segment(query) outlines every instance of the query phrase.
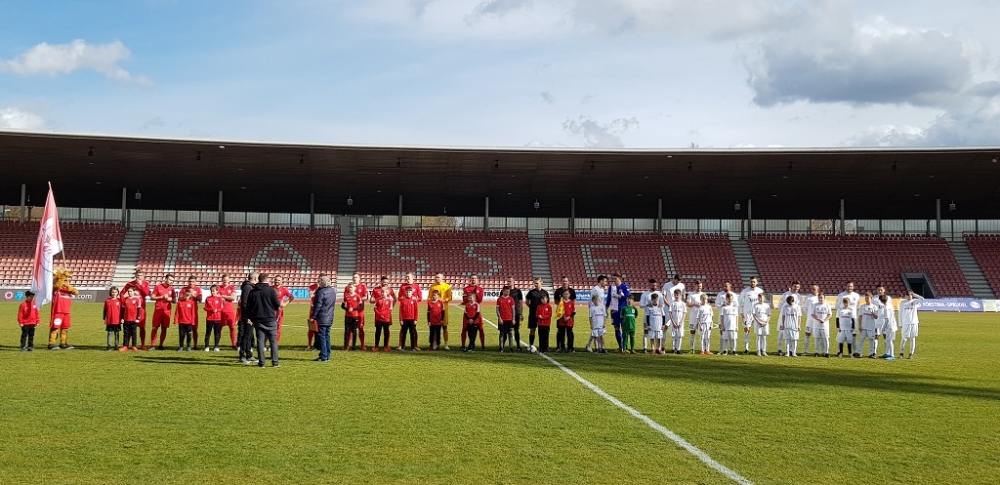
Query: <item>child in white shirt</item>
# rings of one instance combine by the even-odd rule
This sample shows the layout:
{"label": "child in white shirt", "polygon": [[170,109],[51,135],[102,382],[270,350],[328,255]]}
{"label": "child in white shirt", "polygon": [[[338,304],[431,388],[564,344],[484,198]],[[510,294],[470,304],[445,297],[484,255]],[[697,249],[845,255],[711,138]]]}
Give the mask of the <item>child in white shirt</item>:
{"label": "child in white shirt", "polygon": [[785,344],[784,355],[791,357],[797,357],[797,345],[800,331],[801,307],[798,305],[794,296],[788,296],[782,309],[780,318],[779,329],[783,335]]}
{"label": "child in white shirt", "polygon": [[664,303],[660,298],[659,292],[651,295],[645,308],[646,320],[644,330],[650,342],[654,354],[662,354],[663,329],[665,312],[664,311]]}
{"label": "child in white shirt", "polygon": [[811,318],[812,322],[812,329],[816,347],[814,356],[818,356],[829,357],[829,334],[830,330],[829,321],[833,314],[830,306],[826,303],[824,294],[819,293],[817,303],[813,306]]}
{"label": "child in white shirt", "polygon": [[681,354],[681,345],[684,334],[684,315],[687,311],[687,307],[679,290],[674,290],[674,301],[670,304],[669,313],[669,321],[666,323],[668,328],[664,330],[668,330],[672,340],[672,353],[677,354]]}
{"label": "child in white shirt", "polygon": [[711,333],[714,325],[713,314],[713,309],[708,300],[708,296],[702,292],[701,299],[701,304],[698,308],[698,328],[701,338],[701,355],[711,355],[710,346]]}
{"label": "child in white shirt", "polygon": [[735,301],[734,294],[727,293],[725,300],[720,307],[720,333],[722,336],[722,354],[725,355],[731,354],[736,356],[736,348],[739,308]]}
{"label": "child in white shirt", "polygon": [[883,294],[878,297],[879,301],[882,305],[878,305],[878,318],[876,322],[877,331],[885,337],[885,354],[880,357],[890,360],[895,360],[894,353],[894,340],[897,329],[897,325],[894,316],[894,312],[887,295]]}
{"label": "child in white shirt", "polygon": [[592,329],[591,336],[594,340],[596,344],[596,348],[595,353],[607,353],[604,344],[606,309],[600,301],[600,295],[595,292],[592,296],[589,309],[591,328]]}
{"label": "child in white shirt", "polygon": [[838,333],[837,339],[838,345],[838,357],[843,357],[843,348],[845,343],[847,344],[849,357],[853,356],[853,344],[856,331],[854,324],[856,316],[854,308],[852,307],[850,298],[844,297],[841,302],[842,306],[838,308],[838,319],[837,323]]}
{"label": "child in white shirt", "polygon": [[769,322],[771,315],[771,305],[765,303],[765,293],[758,293],[758,303],[754,304],[752,316],[754,331],[757,338],[757,352],[759,356],[767,356],[767,337],[769,334]]}
{"label": "child in white shirt", "polygon": [[904,355],[906,343],[908,339],[911,343],[909,357],[912,360],[915,350],[919,324],[918,310],[922,303],[924,298],[910,291],[903,295],[899,305],[899,315],[902,332],[902,338],[900,346],[900,359]]}
{"label": "child in white shirt", "polygon": [[877,322],[880,309],[878,305],[874,304],[871,292],[865,294],[865,304],[859,309],[861,324],[861,328],[857,352],[859,354],[863,354],[866,340],[869,342],[870,353],[867,355],[871,358],[875,358],[878,344],[877,342],[878,328]]}

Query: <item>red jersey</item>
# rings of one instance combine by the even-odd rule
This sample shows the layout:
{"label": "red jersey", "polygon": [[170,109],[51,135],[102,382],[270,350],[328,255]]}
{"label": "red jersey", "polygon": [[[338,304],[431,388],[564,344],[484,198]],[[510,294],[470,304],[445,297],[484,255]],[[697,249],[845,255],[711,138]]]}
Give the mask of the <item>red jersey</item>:
{"label": "red jersey", "polygon": [[122,301],[117,298],[109,298],[106,299],[103,311],[104,321],[106,325],[117,325],[121,323],[121,317]]}
{"label": "red jersey", "polygon": [[382,323],[391,323],[392,319],[393,300],[394,294],[393,289],[388,289],[384,291],[380,288],[375,288],[372,293],[375,303],[374,311],[375,315],[375,321]]}
{"label": "red jersey", "polygon": [[369,294],[368,289],[363,283],[359,283],[355,288],[355,293],[361,297],[363,302],[367,299]]}
{"label": "red jersey", "polygon": [[515,302],[513,298],[509,296],[497,298],[497,310],[498,318],[503,322],[509,322],[514,320],[514,308]]}
{"label": "red jersey", "polygon": [[399,307],[399,319],[402,321],[406,320],[415,321],[418,319],[418,310],[417,308],[419,300],[415,296],[410,298],[403,296],[398,299]]}
{"label": "red jersey", "polygon": [[223,301],[222,314],[229,315],[235,315],[236,310],[235,307],[235,300],[236,288],[231,285],[229,286],[220,286],[218,289],[218,293],[220,297],[224,297],[231,296],[235,298],[232,301],[222,298]]}
{"label": "red jersey", "polygon": [[559,303],[563,308],[563,315],[560,319],[559,325],[567,327],[573,327],[574,325],[575,302],[571,300],[563,300]]}
{"label": "red jersey", "polygon": [[204,309],[206,313],[206,322],[217,322],[222,320],[225,299],[218,296],[210,296],[205,300]]}
{"label": "red jersey", "polygon": [[157,310],[169,312],[171,308],[171,301],[176,300],[177,295],[173,287],[169,285],[165,285],[161,283],[154,287],[152,292],[152,296],[160,297],[165,296],[168,298],[164,300],[156,300],[154,307]]}
{"label": "red jersey", "polygon": [[193,299],[187,299],[178,301],[176,310],[175,323],[180,324],[188,324],[192,325],[196,322],[197,308],[197,302]]}
{"label": "red jersey", "polygon": [[442,325],[443,323],[445,307],[443,300],[432,301],[432,300],[427,302],[428,314],[428,323],[431,325]]}
{"label": "red jersey", "polygon": [[552,311],[551,304],[545,303],[539,305],[536,309],[536,314],[537,322],[538,326],[551,327]]}
{"label": "red jersey", "polygon": [[482,286],[476,285],[467,285],[463,290],[463,294],[469,294],[474,295],[477,303],[482,303],[484,296],[484,290]]}
{"label": "red jersey", "polygon": [[465,308],[464,315],[466,323],[472,323],[477,324],[482,323],[482,316],[480,310],[480,305],[474,301],[470,301],[465,304]]}
{"label": "red jersey", "polygon": [[315,293],[319,287],[317,283],[313,283],[308,287],[309,295],[310,300],[309,315],[312,315],[312,313],[314,302]]}
{"label": "red jersey", "polygon": [[352,295],[345,295],[343,300],[344,308],[348,317],[359,317],[363,308],[362,303],[362,297],[356,293]]}
{"label": "red jersey", "polygon": [[137,282],[133,280],[124,285],[118,298],[124,301],[127,297],[128,289],[135,289],[143,303],[145,303],[146,299],[150,294],[150,287],[148,281]]}
{"label": "red jersey", "polygon": [[421,289],[419,285],[415,283],[411,284],[404,283],[400,288],[398,293],[400,297],[404,296],[406,294],[405,290],[409,287],[413,288],[413,292],[412,297],[418,302],[422,301],[422,293]]}
{"label": "red jersey", "polygon": [[69,314],[73,299],[73,294],[64,289],[58,289],[53,292],[53,296],[51,310],[53,314],[61,313],[62,314]]}
{"label": "red jersey", "polygon": [[26,326],[38,325],[40,320],[38,310],[35,301],[24,301],[19,307],[17,319],[19,325]]}
{"label": "red jersey", "polygon": [[141,313],[143,305],[143,300],[139,297],[134,297],[130,298],[126,298],[121,301],[122,305],[122,319],[127,322],[138,322],[141,318]]}

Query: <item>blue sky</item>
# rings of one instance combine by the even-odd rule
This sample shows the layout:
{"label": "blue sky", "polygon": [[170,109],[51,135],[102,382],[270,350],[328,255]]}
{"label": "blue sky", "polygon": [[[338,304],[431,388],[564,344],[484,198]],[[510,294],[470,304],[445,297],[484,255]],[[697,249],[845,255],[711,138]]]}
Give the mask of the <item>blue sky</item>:
{"label": "blue sky", "polygon": [[1000,34],[989,21],[1000,18],[1000,1],[954,1],[945,9],[931,0],[853,2],[846,0],[408,0],[244,2],[147,0],[90,2],[0,2],[0,129],[126,135],[347,144],[614,147],[637,148],[807,146],[996,146],[1000,143]]}

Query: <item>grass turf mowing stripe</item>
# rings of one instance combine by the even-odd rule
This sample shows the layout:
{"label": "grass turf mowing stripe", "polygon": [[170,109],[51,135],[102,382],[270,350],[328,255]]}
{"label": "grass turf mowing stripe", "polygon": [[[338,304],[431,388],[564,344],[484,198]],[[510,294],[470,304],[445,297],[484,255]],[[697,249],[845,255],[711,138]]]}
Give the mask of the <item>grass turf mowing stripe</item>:
{"label": "grass turf mowing stripe", "polygon": [[[589,389],[621,409],[640,420],[696,457],[711,468],[735,482],[744,485],[754,485],[752,482],[714,459],[706,453],[667,428],[609,394],[602,389],[577,374],[546,354],[539,352],[538,354],[561,370],[569,375]],[[484,317],[484,321],[499,330],[498,326],[492,321]],[[524,341],[520,343],[527,345]]]}

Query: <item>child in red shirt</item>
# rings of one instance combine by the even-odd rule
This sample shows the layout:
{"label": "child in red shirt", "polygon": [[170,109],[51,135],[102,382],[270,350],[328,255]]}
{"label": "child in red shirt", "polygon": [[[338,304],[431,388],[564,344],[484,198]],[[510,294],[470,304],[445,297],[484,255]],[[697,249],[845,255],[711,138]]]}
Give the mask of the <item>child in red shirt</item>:
{"label": "child in red shirt", "polygon": [[380,346],[387,352],[391,349],[388,344],[389,341],[390,327],[392,323],[392,312],[396,296],[394,290],[388,286],[388,276],[382,276],[380,280],[380,286],[372,290],[370,302],[374,304],[374,313],[376,329],[375,338],[375,343],[372,349],[376,353]]}
{"label": "child in red shirt", "polygon": [[496,309],[498,319],[500,323],[500,339],[499,352],[504,352],[505,347],[509,348],[508,344],[513,328],[515,300],[510,295],[510,286],[504,286],[498,299]]}
{"label": "child in red shirt", "polygon": [[[119,343],[120,333],[122,325],[121,314],[121,302],[118,297],[119,291],[118,287],[112,286],[109,291],[109,298],[106,299],[103,311],[103,318],[106,326],[107,340],[106,351],[110,351],[119,348]],[[114,347],[112,347],[112,336],[114,341]]]}
{"label": "child in red shirt", "polygon": [[416,322],[418,315],[417,305],[419,300],[414,295],[415,290],[413,286],[404,286],[404,295],[399,298],[399,318],[401,322],[399,345],[398,350],[403,351],[407,333],[410,333],[410,342],[412,350],[420,351],[417,343]]}
{"label": "child in red shirt", "polygon": [[549,348],[549,339],[552,315],[552,309],[547,295],[543,295],[541,299],[541,303],[536,309],[536,314],[539,342],[538,351],[544,353],[548,352]]}
{"label": "child in red shirt", "polygon": [[175,323],[178,327],[179,337],[179,346],[178,351],[191,351],[193,339],[192,335],[197,316],[197,304],[195,299],[193,290],[189,288],[185,288],[183,298],[177,302],[175,317]]}
{"label": "child in red shirt", "polygon": [[211,350],[210,345],[210,338],[214,335],[214,351],[220,352],[219,344],[221,333],[223,314],[225,307],[225,301],[220,295],[220,289],[219,285],[212,285],[210,288],[210,296],[205,300],[204,309],[206,313],[206,327],[204,350],[207,352]]}
{"label": "child in red shirt", "polygon": [[122,346],[118,350],[124,352],[129,350],[138,351],[138,339],[136,333],[137,328],[142,318],[144,303],[142,298],[137,294],[139,291],[135,286],[127,286],[125,292],[124,298],[121,299],[121,318],[123,329],[124,337]]}
{"label": "child in red shirt", "polygon": [[34,300],[35,293],[28,291],[25,294],[25,301],[20,305],[17,318],[18,324],[21,329],[20,351],[33,351],[33,345],[35,330],[40,321],[39,312]]}
{"label": "child in red shirt", "polygon": [[357,327],[360,320],[359,316],[363,308],[362,296],[358,295],[354,284],[349,284],[345,290],[345,295],[341,306],[345,311],[344,350],[347,351],[352,349],[357,339]]}
{"label": "child in red shirt", "polygon": [[440,350],[442,327],[444,320],[444,313],[446,309],[444,302],[440,298],[440,292],[437,290],[432,290],[431,297],[427,304],[427,316],[430,333],[430,350]]}
{"label": "child in red shirt", "polygon": [[468,339],[468,346],[463,348],[463,351],[470,352],[476,350],[475,342],[481,328],[482,322],[482,317],[480,309],[480,305],[470,292],[464,296],[464,302],[465,310],[463,314],[463,325],[467,331]]}
{"label": "child in red shirt", "polygon": [[564,352],[566,353],[575,352],[574,345],[574,337],[573,330],[575,313],[575,303],[570,297],[570,291],[564,290],[556,312],[557,324],[557,352]]}

